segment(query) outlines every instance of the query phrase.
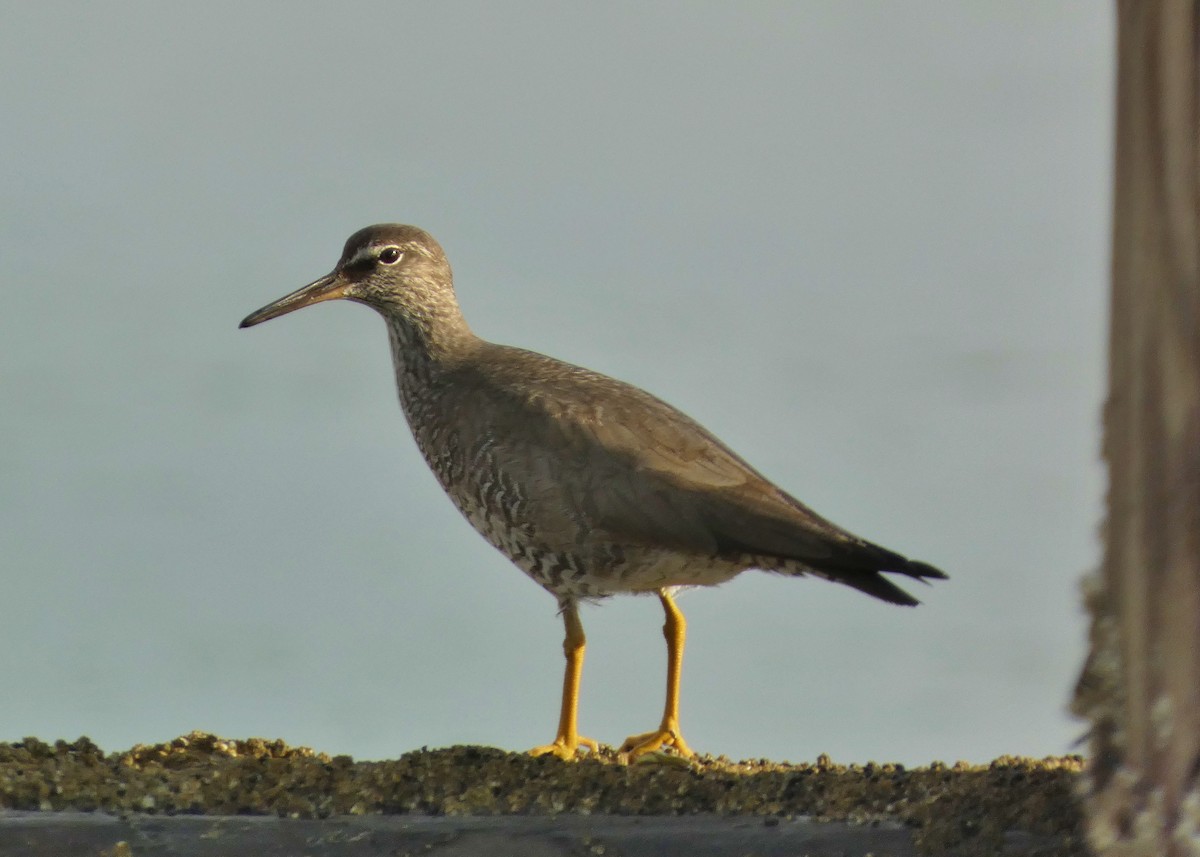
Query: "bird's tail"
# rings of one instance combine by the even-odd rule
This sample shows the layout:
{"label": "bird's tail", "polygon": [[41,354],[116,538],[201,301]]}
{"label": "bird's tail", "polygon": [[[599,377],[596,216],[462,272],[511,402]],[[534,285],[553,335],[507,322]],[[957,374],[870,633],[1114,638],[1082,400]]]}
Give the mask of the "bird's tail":
{"label": "bird's tail", "polygon": [[854,568],[820,569],[821,573],[838,582],[890,603],[905,606],[917,606],[920,602],[887,578],[884,574],[900,574],[925,583],[935,579],[948,579],[946,574],[930,564],[905,558],[889,551],[884,551],[888,557],[876,568]]}

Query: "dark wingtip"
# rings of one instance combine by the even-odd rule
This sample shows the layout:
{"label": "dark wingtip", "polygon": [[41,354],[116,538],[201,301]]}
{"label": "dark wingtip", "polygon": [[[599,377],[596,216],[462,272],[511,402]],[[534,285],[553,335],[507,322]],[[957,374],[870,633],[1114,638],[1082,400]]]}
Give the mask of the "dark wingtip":
{"label": "dark wingtip", "polygon": [[[921,602],[890,582],[881,573],[877,572],[865,580],[849,583],[857,588],[884,601],[901,606],[916,607]],[[932,565],[918,561],[908,560],[902,568],[895,569],[893,573],[899,573],[928,585],[933,579],[948,579],[947,575]]]}
{"label": "dark wingtip", "polygon": [[837,580],[858,590],[888,603],[900,606],[911,607],[917,606],[920,602],[904,590],[894,584],[878,572],[870,572],[865,574],[861,573],[837,576]]}
{"label": "dark wingtip", "polygon": [[945,573],[930,564],[918,561],[909,560],[902,572],[904,574],[910,577],[920,580],[927,580],[934,579],[945,580],[950,578]]}

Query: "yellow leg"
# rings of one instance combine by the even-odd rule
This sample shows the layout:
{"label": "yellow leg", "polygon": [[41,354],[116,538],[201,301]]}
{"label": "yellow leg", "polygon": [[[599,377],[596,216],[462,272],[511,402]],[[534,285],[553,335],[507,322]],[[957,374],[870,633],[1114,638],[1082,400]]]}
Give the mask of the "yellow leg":
{"label": "yellow leg", "polygon": [[689,758],[695,755],[683,739],[679,726],[679,689],[686,632],[686,620],[666,590],[660,590],[659,595],[666,617],[663,629],[667,644],[668,659],[666,699],[662,721],[658,730],[630,737],[621,745],[620,752],[627,762],[641,755],[656,751],[663,747],[671,747],[679,755]]}
{"label": "yellow leg", "polygon": [[559,725],[554,743],[537,747],[529,751],[533,755],[552,754],[563,760],[570,760],[576,757],[580,746],[587,748],[594,753],[599,748],[596,741],[579,735],[577,731],[577,717],[579,689],[586,645],[586,639],[578,613],[577,605],[572,602],[563,606],[562,613],[566,632],[563,647],[566,660]]}

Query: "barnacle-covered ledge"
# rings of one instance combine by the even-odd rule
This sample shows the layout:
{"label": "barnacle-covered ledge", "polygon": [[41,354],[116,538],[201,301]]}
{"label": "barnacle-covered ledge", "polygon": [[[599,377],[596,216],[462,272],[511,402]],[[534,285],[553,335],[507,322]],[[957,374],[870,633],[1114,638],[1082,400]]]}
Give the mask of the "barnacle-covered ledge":
{"label": "barnacle-covered ledge", "polygon": [[[611,747],[575,763],[476,746],[416,750],[391,761],[357,761],[265,739],[232,740],[198,732],[167,742],[106,754],[87,738],[50,744],[34,738],[0,745],[0,809],[97,812],[113,814],[264,815],[298,819],[405,814],[441,816],[681,816],[762,817],[765,825],[781,819],[905,827],[919,853],[993,853],[1084,854],[1075,788],[1083,762],[1076,756],[1035,759],[1004,756],[987,765],[933,763],[916,769],[888,763],[839,765],[822,756],[808,764],[702,756],[690,761],[670,756],[649,757],[634,765],[621,764]],[[1019,849],[1024,840],[1035,850]]]}

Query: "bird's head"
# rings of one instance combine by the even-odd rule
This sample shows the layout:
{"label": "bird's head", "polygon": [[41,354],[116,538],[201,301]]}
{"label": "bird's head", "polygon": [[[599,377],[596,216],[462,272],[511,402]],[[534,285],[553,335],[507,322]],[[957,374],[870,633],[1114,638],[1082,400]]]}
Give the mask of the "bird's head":
{"label": "bird's head", "polygon": [[418,322],[447,311],[456,315],[458,311],[453,289],[451,270],[441,246],[420,228],[396,224],[381,224],[362,229],[348,239],[341,257],[332,272],[294,292],[267,305],[247,316],[238,326],[246,328],[316,303],[337,299],[346,299],[368,305],[387,315],[398,315]]}

